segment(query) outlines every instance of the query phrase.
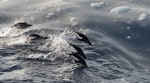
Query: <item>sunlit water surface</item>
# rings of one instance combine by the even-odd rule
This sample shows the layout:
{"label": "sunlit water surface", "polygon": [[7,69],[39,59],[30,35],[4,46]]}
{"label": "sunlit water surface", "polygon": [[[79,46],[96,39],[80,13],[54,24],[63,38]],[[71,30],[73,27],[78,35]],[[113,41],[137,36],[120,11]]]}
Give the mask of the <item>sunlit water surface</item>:
{"label": "sunlit water surface", "polygon": [[[150,31],[150,5],[150,0],[114,0],[116,1],[108,0],[1,0],[0,3],[0,69],[0,82],[10,82],[21,83],[25,82],[50,83],[150,83],[150,78],[150,37],[149,33]],[[85,54],[87,58],[86,62],[88,67],[79,66],[72,61],[74,60],[70,60],[66,52],[68,46],[67,42],[70,42],[81,47]],[[94,46],[90,46],[82,42],[75,40],[73,35],[68,36],[64,34],[73,33],[71,32],[76,31],[85,34],[89,38],[93,45]],[[46,40],[31,41],[28,35],[32,33],[50,37]],[[11,26],[19,22],[23,22],[25,21],[28,23],[34,25],[26,29],[19,29]]]}

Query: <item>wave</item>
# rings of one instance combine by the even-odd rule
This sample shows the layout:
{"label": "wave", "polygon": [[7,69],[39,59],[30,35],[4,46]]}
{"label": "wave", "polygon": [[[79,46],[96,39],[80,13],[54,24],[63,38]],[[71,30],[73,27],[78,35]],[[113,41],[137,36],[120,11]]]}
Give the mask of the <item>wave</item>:
{"label": "wave", "polygon": [[[40,0],[32,0],[34,1],[26,0],[2,0],[0,3],[0,22],[0,74],[0,82],[44,82],[59,83],[63,82],[70,83],[100,83],[102,82],[111,83],[140,82],[145,83],[150,81],[149,78],[149,42],[148,44],[149,38],[149,4],[147,0],[139,1],[132,0],[122,1],[119,0],[115,1],[92,1],[86,0],[88,1],[72,0],[74,1],[56,0],[51,1],[47,0],[42,1]],[[69,53],[74,52],[73,47],[70,47],[69,43],[79,46],[84,53],[87,59],[85,61],[89,67],[84,67],[81,65],[75,64],[74,58],[70,57]],[[77,40],[75,32],[79,32],[87,36],[92,44],[92,47],[86,43]],[[20,22],[25,22],[32,25],[32,26],[22,29],[17,27],[19,26],[11,27]],[[35,40],[33,35],[31,38],[31,34],[36,34],[43,38]]]}

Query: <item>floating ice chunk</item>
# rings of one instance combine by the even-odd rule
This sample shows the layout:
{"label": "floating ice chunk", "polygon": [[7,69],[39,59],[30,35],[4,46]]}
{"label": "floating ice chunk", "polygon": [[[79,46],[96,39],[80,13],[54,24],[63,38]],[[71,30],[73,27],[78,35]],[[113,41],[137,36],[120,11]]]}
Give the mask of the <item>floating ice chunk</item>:
{"label": "floating ice chunk", "polygon": [[148,18],[148,15],[144,13],[140,15],[138,19],[140,21],[144,20]]}
{"label": "floating ice chunk", "polygon": [[91,3],[90,6],[94,8],[100,8],[104,6],[106,4],[104,2],[101,2],[97,3]]}
{"label": "floating ice chunk", "polygon": [[109,11],[112,13],[127,13],[130,9],[131,11],[131,8],[127,6],[120,6],[115,8],[114,8]]}
{"label": "floating ice chunk", "polygon": [[126,39],[131,39],[133,37],[129,36],[126,36]]}

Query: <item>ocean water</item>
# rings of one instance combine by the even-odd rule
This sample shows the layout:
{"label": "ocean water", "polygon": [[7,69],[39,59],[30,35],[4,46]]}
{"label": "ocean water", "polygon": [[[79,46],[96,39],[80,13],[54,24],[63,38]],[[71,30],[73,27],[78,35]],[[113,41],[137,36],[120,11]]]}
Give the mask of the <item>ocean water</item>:
{"label": "ocean water", "polygon": [[[150,83],[150,43],[149,45],[150,37],[149,33],[150,31],[150,0],[114,0],[116,1],[108,0],[0,0],[0,83]],[[75,64],[73,59],[69,57],[67,52],[71,50],[68,46],[68,42],[76,45],[80,47],[84,52],[87,58],[86,62],[89,67],[84,67],[80,65]],[[82,33],[86,35],[89,39],[93,45],[91,46],[85,43],[76,40],[73,33],[74,31]],[[12,26],[20,22],[26,22],[33,25],[32,26],[24,29],[17,28]],[[38,34],[49,38],[45,40],[31,40],[30,34]]]}

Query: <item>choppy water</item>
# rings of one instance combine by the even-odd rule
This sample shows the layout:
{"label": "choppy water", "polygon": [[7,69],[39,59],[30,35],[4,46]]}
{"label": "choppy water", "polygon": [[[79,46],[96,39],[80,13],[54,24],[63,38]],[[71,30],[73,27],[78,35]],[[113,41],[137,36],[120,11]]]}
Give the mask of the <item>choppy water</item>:
{"label": "choppy water", "polygon": [[[7,82],[21,83],[25,82],[29,83],[33,82],[42,83],[94,83],[150,83],[150,45],[149,43],[150,39],[149,35],[150,29],[149,25],[150,17],[150,0],[114,0],[116,1],[108,0],[1,0],[0,3],[0,69],[0,82],[9,83]],[[69,41],[81,47],[83,50],[87,58],[86,62],[88,66],[87,68],[78,65],[69,60],[67,60],[68,56],[62,50],[63,46],[67,46],[66,41]],[[64,36],[64,33],[70,33],[75,30],[84,34],[89,38],[93,45],[94,46],[89,46],[86,44],[75,40],[70,37],[66,39],[69,36]],[[50,37],[46,40],[31,41],[28,35],[33,33],[38,34]],[[19,22],[24,22],[34,25],[26,29],[11,28],[13,25]],[[54,50],[56,54],[52,54]]]}

